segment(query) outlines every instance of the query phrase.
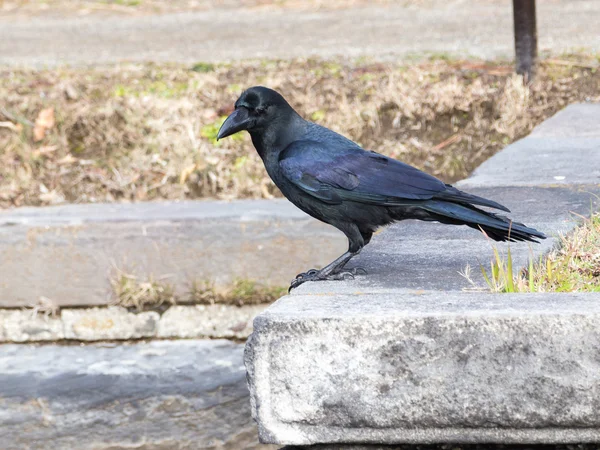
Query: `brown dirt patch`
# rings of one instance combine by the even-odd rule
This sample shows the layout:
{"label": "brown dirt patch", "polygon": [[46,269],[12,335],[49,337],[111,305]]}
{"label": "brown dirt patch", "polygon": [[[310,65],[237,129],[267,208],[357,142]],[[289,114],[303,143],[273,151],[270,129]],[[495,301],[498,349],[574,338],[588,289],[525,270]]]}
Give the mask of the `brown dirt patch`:
{"label": "brown dirt patch", "polygon": [[199,64],[192,68],[179,65],[137,65],[90,69],[28,70],[0,69],[0,95],[0,207],[55,204],[64,202],[131,201],[160,199],[233,198],[267,198],[280,195],[268,177],[246,134],[215,143],[216,130],[244,87],[260,84],[279,90],[302,115],[346,135],[368,148],[395,157],[451,182],[465,177],[478,165],[507,144],[529,133],[535,125],[570,103],[578,101],[600,101],[600,76],[596,69],[598,58],[578,56],[542,63],[535,83],[528,89],[507,64],[472,62],[436,61],[416,66],[359,62],[300,60],[290,62],[264,61],[219,65]]}

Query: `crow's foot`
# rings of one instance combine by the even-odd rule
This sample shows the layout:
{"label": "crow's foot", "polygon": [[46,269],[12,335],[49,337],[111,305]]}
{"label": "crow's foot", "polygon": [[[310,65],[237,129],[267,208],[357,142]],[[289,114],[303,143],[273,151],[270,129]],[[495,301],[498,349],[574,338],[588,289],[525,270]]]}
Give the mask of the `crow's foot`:
{"label": "crow's foot", "polygon": [[288,293],[293,289],[308,281],[342,280],[349,279],[354,279],[355,275],[362,274],[366,274],[367,272],[364,268],[359,267],[348,270],[345,270],[325,275],[320,270],[312,269],[306,272],[298,274],[295,279],[291,282]]}
{"label": "crow's foot", "polygon": [[307,281],[315,281],[320,273],[320,271],[316,269],[311,269],[307,271],[299,274],[295,278],[291,283],[288,289],[288,294],[293,289],[299,286]]}

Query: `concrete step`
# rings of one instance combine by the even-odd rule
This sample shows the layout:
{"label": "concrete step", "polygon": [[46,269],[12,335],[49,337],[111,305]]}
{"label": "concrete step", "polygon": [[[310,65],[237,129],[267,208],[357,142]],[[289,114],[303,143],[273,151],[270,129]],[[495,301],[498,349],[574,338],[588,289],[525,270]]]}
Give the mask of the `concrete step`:
{"label": "concrete step", "polygon": [[385,294],[294,295],[281,299],[255,320],[254,332],[247,344],[245,359],[249,375],[253,413],[258,422],[261,441],[267,443],[306,445],[321,443],[366,443],[383,444],[451,442],[556,443],[600,442],[600,294],[498,294],[430,291],[399,291]]}
{"label": "concrete step", "polygon": [[89,342],[111,340],[194,338],[207,338],[246,339],[252,330],[252,320],[260,312],[265,309],[267,305],[242,306],[220,305],[180,305],[172,306],[163,313],[148,311],[137,313],[118,306],[85,308],[68,308],[61,310],[59,314],[53,315],[48,312],[37,312],[33,309],[24,310],[20,309],[0,310],[0,343],[42,342],[47,341],[55,342],[64,340]]}
{"label": "concrete step", "polygon": [[284,200],[226,201],[159,202],[155,203],[70,205],[40,208],[24,208],[0,211],[0,307],[16,307],[36,304],[42,296],[59,306],[107,305],[113,298],[111,280],[123,271],[145,280],[150,276],[173,286],[176,293],[185,297],[195,283],[211,282],[217,289],[231,286],[236,279],[251,280],[274,286],[288,286],[291,277],[315,261],[329,261],[339,254],[348,246],[342,233],[309,217]]}
{"label": "concrete step", "polygon": [[206,341],[179,341],[142,342],[129,344],[55,345],[0,345],[0,447],[4,450],[40,449],[85,450],[149,449],[158,450],[187,449],[202,450],[276,449],[258,444],[255,428],[250,416],[250,408],[242,357],[243,345],[222,340]]}

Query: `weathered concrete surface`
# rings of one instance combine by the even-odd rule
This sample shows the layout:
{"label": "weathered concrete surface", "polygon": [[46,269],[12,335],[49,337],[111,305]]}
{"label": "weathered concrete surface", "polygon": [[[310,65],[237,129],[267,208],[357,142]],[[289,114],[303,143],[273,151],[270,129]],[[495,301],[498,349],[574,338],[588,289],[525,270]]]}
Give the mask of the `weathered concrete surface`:
{"label": "weathered concrete surface", "polygon": [[39,449],[90,450],[144,449],[149,450],[194,449],[264,449],[257,442],[255,427],[251,422],[241,345],[223,341],[164,341],[128,345],[46,346],[20,345],[0,345],[0,442],[3,450]]}
{"label": "weathered concrete surface", "polygon": [[[139,17],[118,16],[15,18],[0,18],[0,63],[18,65],[94,64],[127,61],[161,61],[174,62],[221,61],[256,58],[329,57],[340,55],[351,57],[365,56],[398,60],[443,53],[460,57],[499,58],[513,58],[514,53],[512,13],[511,5],[501,0],[488,0],[484,2],[468,2],[460,0],[430,0],[414,2],[392,2],[388,5],[371,5],[327,11],[303,10],[286,10],[216,9],[201,12]],[[538,3],[538,35],[540,51],[556,54],[575,49],[598,51],[600,47],[600,36],[596,31],[600,5],[594,0],[551,0]]]}
{"label": "weathered concrete surface", "polygon": [[252,331],[252,323],[255,316],[266,309],[266,305],[245,306],[240,307],[225,305],[198,305],[196,306],[175,306],[168,309],[161,317],[158,323],[156,338],[194,338],[201,337],[246,339]]}
{"label": "weathered concrete surface", "polygon": [[153,311],[137,313],[128,311],[124,308],[120,307],[63,309],[57,317],[40,313],[34,314],[33,310],[14,309],[10,310],[0,310],[0,342],[33,342],[66,340],[87,341],[141,339],[146,338],[216,338],[245,339],[252,331],[252,321],[255,316],[267,307],[265,305],[247,306],[240,307],[227,305],[202,305],[190,306],[179,305],[171,307],[161,315]]}
{"label": "weathered concrete surface", "polygon": [[[586,184],[593,184],[600,185],[600,138],[551,138],[542,137],[538,138],[528,137],[513,144],[486,161],[475,170],[471,177],[457,184],[461,188],[469,191],[472,187],[487,186],[564,186]],[[600,116],[597,124],[600,129]]]}
{"label": "weathered concrete surface", "polygon": [[529,136],[507,147],[479,166],[469,178],[458,183],[461,188],[468,189],[475,187],[508,186],[570,186],[591,184],[600,185],[600,104],[589,103],[570,105],[536,127]]}
{"label": "weathered concrete surface", "polygon": [[600,138],[600,104],[594,103],[583,103],[581,104],[571,104],[535,128],[530,135],[532,137],[576,138]]}
{"label": "weathered concrete surface", "polygon": [[393,294],[321,295],[285,296],[255,320],[255,330],[247,344],[245,359],[249,374],[253,411],[259,423],[259,434],[262,442],[301,445],[342,442],[390,444],[404,442],[507,442],[550,443],[600,441],[600,294],[542,294],[498,295],[479,293],[423,292],[397,291]]}
{"label": "weathered concrete surface", "polygon": [[230,285],[234,279],[248,279],[274,285],[287,285],[291,277],[315,261],[330,261],[344,251],[347,245],[345,237],[338,231],[307,216],[285,200],[263,201],[208,202],[168,202],[129,204],[71,205],[42,208],[23,208],[0,211],[0,307],[34,305],[43,296],[60,306],[108,304],[111,299],[111,279],[119,275],[118,270],[139,276],[142,280],[149,276],[174,286],[179,294],[184,295],[190,290],[194,281],[213,281],[217,287]]}

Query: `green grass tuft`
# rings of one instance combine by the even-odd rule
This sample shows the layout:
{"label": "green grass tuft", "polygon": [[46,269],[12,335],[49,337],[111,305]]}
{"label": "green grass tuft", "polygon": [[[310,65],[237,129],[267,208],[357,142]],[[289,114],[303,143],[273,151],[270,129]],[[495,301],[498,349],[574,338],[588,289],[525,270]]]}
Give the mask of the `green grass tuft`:
{"label": "green grass tuft", "polygon": [[198,62],[192,66],[191,70],[198,73],[206,73],[213,72],[215,69],[215,65],[210,63],[200,62]]}
{"label": "green grass tuft", "polygon": [[[501,256],[497,248],[493,246],[493,255],[490,265],[489,272],[482,264],[480,267],[484,280],[491,291],[504,293],[527,292],[600,292],[600,214],[595,214],[589,219],[585,219],[583,225],[568,236],[562,237],[560,247],[547,256],[536,261],[531,257],[527,267],[518,272],[514,271],[511,251],[509,246],[505,257]],[[468,279],[468,268],[465,273]]]}

